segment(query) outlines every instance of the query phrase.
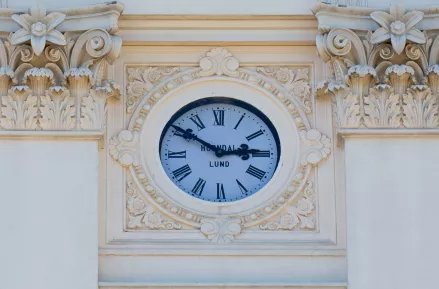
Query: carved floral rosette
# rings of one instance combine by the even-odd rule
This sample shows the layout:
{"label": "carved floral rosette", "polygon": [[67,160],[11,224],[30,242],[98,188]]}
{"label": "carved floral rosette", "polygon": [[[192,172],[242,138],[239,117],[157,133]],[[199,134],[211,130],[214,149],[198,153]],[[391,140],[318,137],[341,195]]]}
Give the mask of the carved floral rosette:
{"label": "carved floral rosette", "polygon": [[[320,33],[317,37],[317,52],[324,62],[328,63],[334,76],[317,86],[317,97],[331,97],[333,104],[334,124],[338,129],[359,128],[439,128],[438,89],[439,37],[437,33],[437,22],[423,23],[424,14],[434,18],[435,12],[430,10],[405,12],[403,5],[392,5],[389,13],[382,11],[372,11],[362,8],[352,8],[334,7],[320,2],[314,9],[319,22]],[[358,27],[356,22],[352,21],[352,30],[345,28],[336,28],[340,18],[354,19],[355,17],[362,18],[363,27]],[[419,22],[425,30],[420,32],[416,27]],[[377,27],[372,30],[364,31],[364,27]],[[319,17],[326,14],[331,11],[331,17]]]}
{"label": "carved floral rosette", "polygon": [[[311,183],[313,168],[321,162],[329,157],[332,147],[331,140],[310,125],[307,118],[307,113],[303,106],[303,96],[292,93],[280,82],[273,78],[266,76],[268,71],[257,71],[240,67],[238,59],[225,49],[221,48],[216,48],[207,53],[200,61],[199,67],[186,69],[165,77],[153,87],[149,88],[134,111],[127,129],[122,131],[109,140],[109,153],[116,162],[126,168],[133,180],[129,187],[136,186],[139,192],[138,196],[145,203],[154,207],[156,212],[160,212],[162,220],[169,220],[178,225],[167,228],[147,226],[144,222],[133,228],[129,221],[133,218],[131,201],[126,201],[128,220],[126,230],[146,229],[155,230],[172,230],[184,228],[196,229],[210,241],[215,242],[229,243],[237,237],[247,228],[259,228],[264,231],[270,223],[274,222],[286,212],[292,212],[292,207],[297,207],[296,224],[278,230],[312,230],[317,229],[314,222],[315,212],[315,200],[308,189]],[[203,213],[174,201],[168,194],[156,185],[150,173],[145,167],[144,162],[149,160],[142,159],[141,146],[142,133],[143,129],[149,122],[148,115],[155,109],[155,105],[179,89],[191,86],[191,84],[214,80],[213,79],[235,82],[260,90],[274,101],[283,105],[284,112],[289,116],[292,126],[297,133],[297,138],[299,143],[298,154],[300,158],[293,170],[289,175],[288,185],[265,202],[250,210],[229,215],[220,215]],[[307,213],[299,208],[304,206],[304,201],[297,197],[305,190],[307,195],[306,200],[310,202]],[[301,86],[307,88],[303,71],[300,81]]]}

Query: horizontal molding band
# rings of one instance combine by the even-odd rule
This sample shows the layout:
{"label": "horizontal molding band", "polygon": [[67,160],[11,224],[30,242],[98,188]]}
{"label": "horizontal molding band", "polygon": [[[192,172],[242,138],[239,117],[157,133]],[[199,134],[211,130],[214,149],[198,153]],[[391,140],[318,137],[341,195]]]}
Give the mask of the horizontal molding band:
{"label": "horizontal molding band", "polygon": [[242,247],[231,249],[223,249],[219,250],[213,246],[209,249],[200,250],[199,248],[193,248],[196,246],[180,246],[172,248],[155,247],[149,246],[145,246],[141,248],[113,248],[105,247],[99,249],[99,256],[178,256],[256,256],[309,256],[318,258],[326,256],[335,257],[340,257],[344,258],[346,251],[343,249],[288,249],[284,246],[283,246],[276,250],[269,246],[249,249],[243,249]]}
{"label": "horizontal molding band", "polygon": [[318,24],[316,18],[306,17],[294,18],[258,16],[243,17],[242,19],[216,16],[207,16],[201,17],[187,17],[183,16],[177,17],[159,17],[123,16],[118,24],[119,28],[118,33],[123,39],[123,46],[148,45],[249,45],[315,45],[315,40],[318,33]]}
{"label": "horizontal molding band", "polygon": [[214,284],[193,283],[187,284],[155,284],[135,283],[103,282],[99,282],[99,288],[104,289],[134,288],[141,289],[145,288],[146,289],[170,288],[189,289],[195,288],[204,289],[222,289],[226,288],[231,289],[249,289],[253,288],[264,289],[289,288],[300,289],[322,289],[326,288],[337,289],[343,289],[347,288],[347,283],[332,283],[310,284],[290,284],[286,283],[272,284],[263,284],[259,283],[251,284],[223,284],[225,283],[218,284],[212,283]]}
{"label": "horizontal molding band", "polygon": [[0,131],[0,140],[94,140],[98,141],[102,140],[104,135],[104,131],[99,130],[81,131],[26,131],[14,130],[12,131]]}
{"label": "horizontal molding band", "polygon": [[338,135],[344,138],[360,138],[375,137],[388,138],[392,137],[408,138],[412,138],[420,136],[425,137],[439,137],[439,129],[406,129],[408,128],[402,129],[369,129],[366,128],[362,129],[338,129]]}

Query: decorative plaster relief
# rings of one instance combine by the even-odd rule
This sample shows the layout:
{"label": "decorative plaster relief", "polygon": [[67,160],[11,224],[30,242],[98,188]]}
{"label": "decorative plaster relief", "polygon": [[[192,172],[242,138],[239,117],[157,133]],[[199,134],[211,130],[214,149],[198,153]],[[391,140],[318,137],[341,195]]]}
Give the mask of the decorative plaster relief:
{"label": "decorative plaster relief", "polygon": [[309,84],[309,68],[297,68],[297,69],[285,67],[276,68],[274,67],[258,67],[256,72],[259,72],[274,79],[283,85],[290,93],[294,95],[301,100],[301,104],[306,113],[312,113],[311,88]]}
{"label": "decorative plaster relief", "polygon": [[161,82],[165,78],[174,75],[180,71],[180,67],[145,67],[141,68],[127,68],[128,77],[127,94],[127,99],[126,110],[128,114],[132,114],[137,105],[139,100],[141,96],[148,92],[156,85]]}
{"label": "decorative plaster relief", "polygon": [[210,219],[201,220],[200,232],[209,240],[213,242],[225,243],[229,243],[233,241],[236,237],[240,235],[242,229],[240,220],[228,220],[216,219],[218,220]]}
{"label": "decorative plaster relief", "polygon": [[[137,107],[133,112],[128,128],[109,140],[109,152],[113,159],[128,169],[129,174],[139,182],[142,195],[156,210],[162,212],[176,223],[184,225],[188,228],[195,228],[210,241],[227,243],[233,241],[237,237],[247,228],[255,228],[282,212],[297,201],[297,195],[302,191],[308,180],[313,166],[317,165],[330,155],[332,147],[330,139],[309,125],[306,115],[310,111],[305,111],[303,104],[303,96],[300,92],[307,94],[309,89],[308,80],[308,69],[298,69],[282,68],[276,69],[278,78],[283,73],[289,73],[278,81],[268,68],[246,69],[239,67],[239,60],[224,48],[216,48],[207,53],[201,60],[198,68],[176,69],[169,69],[166,76],[163,69],[131,67],[127,72],[130,80],[127,89],[142,97],[138,104],[127,103],[127,107]],[[204,81],[211,81],[215,79],[237,82],[262,91],[274,101],[282,103],[292,125],[298,133],[297,137],[300,143],[299,156],[301,160],[289,178],[289,186],[282,191],[276,192],[277,196],[252,209],[228,215],[224,214],[218,215],[200,211],[189,206],[183,205],[173,200],[169,195],[170,191],[163,191],[157,186],[144,166],[143,162],[151,159],[141,160],[140,143],[144,126],[148,126],[149,120],[148,115],[154,110],[158,100],[167,97],[180,88]],[[305,215],[302,212],[303,226],[311,230],[310,220],[306,225]],[[148,78],[150,73],[155,69],[157,83]],[[127,226],[136,227],[144,224],[137,218],[134,223]],[[304,201],[299,199],[300,203],[296,207],[303,207]],[[156,173],[154,179],[161,178]]]}
{"label": "decorative plaster relief", "polygon": [[296,206],[289,206],[285,209],[285,213],[280,215],[277,221],[273,222],[269,222],[260,226],[260,230],[293,230],[297,228],[310,230],[315,228],[314,215],[313,217],[315,206],[315,194],[312,181],[308,181],[306,186],[303,191],[301,197],[297,202]]}
{"label": "decorative plaster relief", "polygon": [[[320,35],[317,36],[317,49],[321,58],[330,65],[334,77],[317,87],[317,96],[331,96],[333,104],[334,123],[337,128],[439,128],[438,109],[439,87],[438,74],[439,50],[438,21],[432,21],[422,25],[427,29],[423,32],[415,28],[417,24],[422,23],[424,14],[428,13],[430,21],[434,11],[412,11],[405,13],[402,5],[392,5],[390,14],[382,11],[371,11],[360,8],[347,8],[337,7],[334,12],[333,6],[320,3],[314,10],[318,18],[326,11],[331,11],[331,17],[324,19],[325,25],[319,24]],[[381,27],[374,31],[358,32],[362,29],[351,30],[335,27],[339,19],[346,17],[350,19],[357,17],[365,18],[366,12],[370,14],[370,21],[376,21]],[[335,24],[329,28],[328,23]]]}
{"label": "decorative plaster relief", "polygon": [[[119,87],[107,78],[107,66],[118,57],[121,46],[121,38],[110,34],[115,32],[114,25],[107,30],[95,27],[96,23],[89,17],[87,9],[73,9],[69,15],[71,25],[75,21],[81,21],[81,31],[75,31],[75,24],[67,30],[57,30],[68,17],[64,13],[56,12],[48,13],[41,3],[31,9],[31,14],[21,13],[12,14],[10,21],[17,23],[23,28],[12,33],[6,38],[0,38],[0,91],[2,102],[0,109],[0,129],[17,130],[101,130],[105,127],[106,109],[106,101],[108,97],[119,97]],[[119,15],[123,6],[116,4],[99,7],[94,6],[96,12],[101,9],[105,16],[98,21],[108,18],[108,22],[113,23],[113,15],[105,14],[105,8]]]}
{"label": "decorative plaster relief", "polygon": [[128,221],[127,228],[130,229],[145,228],[153,230],[179,230],[182,228],[181,224],[166,220],[154,207],[143,200],[138,194],[137,190],[136,190],[132,181],[128,181],[126,191],[126,207],[128,211]]}

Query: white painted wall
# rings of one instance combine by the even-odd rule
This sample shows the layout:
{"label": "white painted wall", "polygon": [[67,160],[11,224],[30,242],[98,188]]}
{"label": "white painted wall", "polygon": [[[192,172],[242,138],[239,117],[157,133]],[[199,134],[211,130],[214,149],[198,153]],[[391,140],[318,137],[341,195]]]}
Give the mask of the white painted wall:
{"label": "white painted wall", "polygon": [[0,288],[9,289],[97,289],[98,256],[97,234],[97,183],[98,179],[97,160],[98,151],[96,142],[90,141],[34,141],[0,141]]}
{"label": "white painted wall", "polygon": [[346,139],[345,144],[346,159],[347,237],[348,289],[411,289],[415,288],[430,289],[437,289],[439,248],[437,242],[439,236],[438,229],[439,211],[437,206],[439,202],[439,138],[412,138],[408,135],[406,139],[398,138],[372,138],[368,139],[354,138]]}

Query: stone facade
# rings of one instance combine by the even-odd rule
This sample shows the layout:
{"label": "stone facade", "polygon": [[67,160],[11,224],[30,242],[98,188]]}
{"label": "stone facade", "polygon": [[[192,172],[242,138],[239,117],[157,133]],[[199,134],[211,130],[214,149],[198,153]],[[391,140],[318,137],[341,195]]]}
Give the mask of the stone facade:
{"label": "stone facade", "polygon": [[[159,288],[228,288],[387,289],[436,288],[437,234],[433,229],[438,215],[436,211],[439,131],[439,8],[426,1],[404,5],[377,1],[255,1],[238,3],[155,1],[95,4],[84,0],[83,7],[60,8],[58,3],[33,6],[25,1],[1,3],[0,18],[0,225],[6,236],[0,246],[0,272],[4,273],[0,288],[82,288],[86,289]],[[277,129],[282,149],[275,175],[257,194],[237,202],[209,204],[186,195],[169,180],[157,154],[162,131],[169,119],[185,105],[208,97],[229,97],[252,105],[261,110]]]}

